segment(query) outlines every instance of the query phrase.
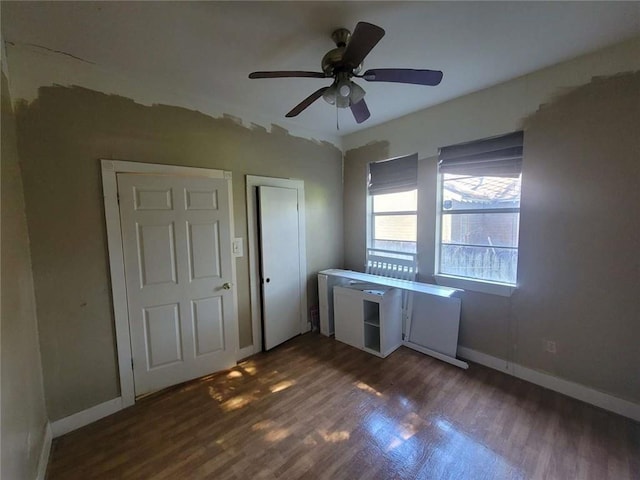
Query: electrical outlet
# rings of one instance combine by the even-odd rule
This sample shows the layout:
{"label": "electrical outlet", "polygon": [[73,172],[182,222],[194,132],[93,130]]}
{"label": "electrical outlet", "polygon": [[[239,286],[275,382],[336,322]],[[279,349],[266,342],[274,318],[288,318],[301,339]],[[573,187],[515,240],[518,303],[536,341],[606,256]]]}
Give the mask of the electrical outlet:
{"label": "electrical outlet", "polygon": [[554,340],[550,340],[546,339],[548,340],[544,340],[544,348],[548,353],[555,354],[557,353],[557,345],[555,341]]}

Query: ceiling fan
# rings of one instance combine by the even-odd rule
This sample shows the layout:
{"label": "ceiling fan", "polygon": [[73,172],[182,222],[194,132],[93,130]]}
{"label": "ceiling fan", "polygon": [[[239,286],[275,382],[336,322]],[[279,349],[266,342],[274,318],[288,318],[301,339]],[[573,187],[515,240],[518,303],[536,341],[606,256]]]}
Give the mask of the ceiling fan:
{"label": "ceiling fan", "polygon": [[249,74],[249,79],[298,77],[315,78],[333,78],[333,83],[327,87],[320,88],[306,98],[287,113],[285,117],[295,117],[321,97],[330,104],[340,108],[350,108],[357,123],[362,123],[371,116],[364,98],[366,91],[352,80],[355,76],[369,82],[388,82],[434,86],[441,82],[443,75],[442,71],[391,68],[367,70],[361,75],[363,60],[382,38],[386,33],[381,27],[365,22],[359,22],[352,35],[349,30],[341,28],[334,31],[331,38],[337,46],[325,54],[321,63],[323,72],[295,71],[257,71]]}

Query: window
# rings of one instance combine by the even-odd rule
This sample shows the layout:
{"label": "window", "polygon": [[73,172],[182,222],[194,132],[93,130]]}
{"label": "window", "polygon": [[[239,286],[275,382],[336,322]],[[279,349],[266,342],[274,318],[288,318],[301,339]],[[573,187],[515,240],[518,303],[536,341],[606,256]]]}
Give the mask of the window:
{"label": "window", "polygon": [[373,255],[379,258],[409,259],[414,262],[416,257],[417,223],[417,154],[395,158],[369,164],[369,180],[368,184],[369,202],[368,209],[369,217],[368,222],[367,255],[368,259]]}
{"label": "window", "polygon": [[518,244],[521,182],[522,132],[440,149],[440,188],[438,260],[438,274],[467,279],[501,283],[515,286],[517,278]]}
{"label": "window", "polygon": [[416,253],[417,221],[417,188],[403,192],[372,195],[372,209],[370,247],[377,250],[384,250],[411,253]]}
{"label": "window", "polygon": [[446,174],[442,175],[442,194],[440,240],[440,273],[450,275],[512,284],[516,283],[518,244],[520,193],[521,179],[484,176],[470,176]]}

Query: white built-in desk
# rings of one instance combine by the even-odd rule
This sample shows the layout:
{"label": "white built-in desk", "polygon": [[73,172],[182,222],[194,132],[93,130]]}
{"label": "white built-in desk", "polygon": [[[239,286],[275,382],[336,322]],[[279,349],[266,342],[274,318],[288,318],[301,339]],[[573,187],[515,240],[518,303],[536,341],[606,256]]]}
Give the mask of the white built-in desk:
{"label": "white built-in desk", "polygon": [[[463,291],[457,289],[418,282],[396,279],[347,270],[330,269],[319,272],[318,277],[319,290],[320,328],[321,333],[328,336],[344,331],[353,332],[353,338],[364,338],[365,332],[360,333],[359,329],[364,328],[361,316],[349,313],[359,311],[360,307],[352,310],[342,308],[339,317],[335,316],[334,287],[360,288],[363,292],[378,286],[401,290],[409,302],[404,302],[406,312],[397,312],[398,317],[406,317],[402,326],[402,341],[390,351],[382,347],[384,357],[401,344],[462,368],[469,366],[456,358],[461,302],[458,294]],[[341,326],[336,326],[335,321],[342,322]],[[342,296],[345,290],[340,290]]]}
{"label": "white built-in desk", "polygon": [[402,343],[402,325],[401,321],[402,303],[402,292],[396,288],[377,287],[379,290],[353,288],[336,286],[333,290],[334,306],[335,339],[383,358],[397,349]]}

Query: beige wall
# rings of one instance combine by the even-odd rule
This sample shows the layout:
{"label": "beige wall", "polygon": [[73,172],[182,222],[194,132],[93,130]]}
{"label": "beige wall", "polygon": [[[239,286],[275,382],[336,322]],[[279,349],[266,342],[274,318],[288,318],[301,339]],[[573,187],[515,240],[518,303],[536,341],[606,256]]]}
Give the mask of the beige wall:
{"label": "beige wall", "polygon": [[[55,420],[116,397],[119,393],[114,332],[99,159],[104,158],[230,170],[233,175],[235,236],[246,238],[245,174],[297,178],[305,181],[308,289],[309,307],[317,303],[316,271],[343,264],[342,203],[342,153],[333,146],[291,136],[282,129],[245,128],[230,118],[215,119],[203,114],[178,107],[141,105],[125,98],[76,87],[42,87],[36,100],[17,109],[20,154],[22,159],[28,222],[32,243],[33,268],[40,329],[46,399],[50,417]],[[252,344],[249,299],[248,256],[237,259],[239,307],[240,347]]]}
{"label": "beige wall", "polygon": [[6,75],[2,71],[2,82],[0,175],[1,181],[1,225],[2,239],[0,251],[1,265],[1,297],[0,301],[1,343],[1,462],[1,478],[18,480],[35,478],[48,419],[45,408],[36,319],[36,315],[23,190],[17,150],[15,123],[8,91]]}
{"label": "beige wall", "polygon": [[[640,71],[594,81],[546,105],[526,122],[525,131],[519,270],[518,280],[520,287],[513,297],[513,320],[517,329],[518,347],[517,358],[527,365],[640,403],[640,206]],[[545,354],[541,348],[541,338],[556,339],[558,346],[557,356]]]}
{"label": "beige wall", "polygon": [[[640,271],[638,263],[640,203],[636,186],[639,182],[637,133],[640,126],[638,76],[614,77],[590,83],[591,75],[607,75],[640,69],[640,38],[598,52],[346,137],[346,146],[386,143],[389,157],[420,151],[419,171],[418,252],[422,280],[429,281],[434,270],[436,165],[434,156],[438,147],[516,130],[526,123],[518,291],[510,298],[471,292],[464,293],[459,343],[464,346],[640,403],[640,369],[636,345],[640,335],[638,290]],[[366,173],[362,146],[349,150],[345,156],[345,185],[361,185],[345,192],[345,265],[361,269],[366,236],[362,219],[365,215],[365,186],[359,181]],[[557,340],[558,352],[555,356],[542,351],[543,338]],[[585,85],[570,93],[563,87]],[[537,113],[540,104],[549,104]],[[369,161],[378,159],[374,151]]]}

